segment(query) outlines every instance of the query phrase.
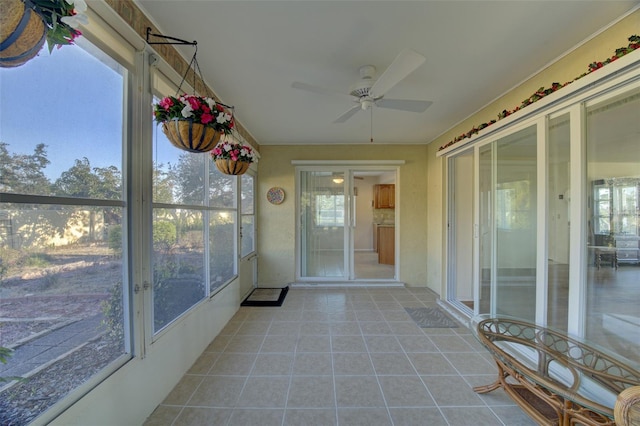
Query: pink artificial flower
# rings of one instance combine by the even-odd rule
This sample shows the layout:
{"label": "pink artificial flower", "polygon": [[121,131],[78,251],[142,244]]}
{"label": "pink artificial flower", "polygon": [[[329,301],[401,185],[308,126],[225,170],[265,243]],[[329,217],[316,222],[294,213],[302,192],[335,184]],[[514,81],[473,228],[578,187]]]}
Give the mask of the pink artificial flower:
{"label": "pink artificial flower", "polygon": [[202,104],[202,108],[203,112],[208,114],[209,113],[211,112],[210,108],[206,104]]}
{"label": "pink artificial flower", "polygon": [[187,100],[193,110],[196,110],[200,108],[200,103],[197,98],[192,97],[188,97]]}
{"label": "pink artificial flower", "polygon": [[168,97],[163,99],[159,102],[159,105],[163,108],[168,110],[172,106],[174,105],[173,101],[169,98]]}
{"label": "pink artificial flower", "polygon": [[206,124],[212,121],[214,117],[210,114],[205,112],[201,116],[201,122],[202,124]]}

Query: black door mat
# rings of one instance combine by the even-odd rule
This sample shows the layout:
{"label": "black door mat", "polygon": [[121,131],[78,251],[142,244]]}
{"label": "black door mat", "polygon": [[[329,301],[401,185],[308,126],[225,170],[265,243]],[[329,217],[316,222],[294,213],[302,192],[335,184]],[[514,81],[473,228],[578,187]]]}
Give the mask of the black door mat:
{"label": "black door mat", "polygon": [[289,290],[289,286],[282,288],[255,288],[241,304],[241,306],[282,306],[285,298]]}
{"label": "black door mat", "polygon": [[457,328],[458,324],[445,313],[444,311],[437,307],[427,307],[423,308],[405,308],[405,310],[420,328]]}

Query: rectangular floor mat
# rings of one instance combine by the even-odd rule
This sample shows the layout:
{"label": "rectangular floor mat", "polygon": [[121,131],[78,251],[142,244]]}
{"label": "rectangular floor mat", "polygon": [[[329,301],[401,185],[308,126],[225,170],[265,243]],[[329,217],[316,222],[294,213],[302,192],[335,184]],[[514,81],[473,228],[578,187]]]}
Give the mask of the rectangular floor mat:
{"label": "rectangular floor mat", "polygon": [[241,306],[276,306],[278,307],[282,305],[289,289],[289,286],[282,288],[255,288],[241,304]]}
{"label": "rectangular floor mat", "polygon": [[453,320],[450,316],[441,309],[437,307],[426,307],[422,308],[405,308],[405,310],[420,328],[457,328],[458,326],[457,322]]}

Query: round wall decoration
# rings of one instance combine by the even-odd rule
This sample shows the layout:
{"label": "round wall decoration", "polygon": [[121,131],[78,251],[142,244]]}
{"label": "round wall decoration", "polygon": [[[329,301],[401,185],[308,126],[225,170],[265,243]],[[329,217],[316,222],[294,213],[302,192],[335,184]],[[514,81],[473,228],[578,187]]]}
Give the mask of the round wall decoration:
{"label": "round wall decoration", "polygon": [[285,195],[285,193],[283,189],[279,187],[273,187],[268,190],[267,195],[267,199],[270,203],[275,204],[280,204],[284,201]]}

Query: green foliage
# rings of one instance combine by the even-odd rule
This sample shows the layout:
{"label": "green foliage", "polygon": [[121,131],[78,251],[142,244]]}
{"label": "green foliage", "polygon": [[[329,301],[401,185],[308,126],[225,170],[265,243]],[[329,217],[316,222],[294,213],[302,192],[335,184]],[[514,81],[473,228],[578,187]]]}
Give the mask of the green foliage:
{"label": "green foliage", "polygon": [[108,238],[108,245],[111,250],[113,250],[116,255],[120,255],[122,251],[122,225],[114,225],[109,229]]}
{"label": "green foliage", "polygon": [[102,302],[102,311],[104,315],[103,325],[107,328],[107,333],[114,341],[122,343],[124,342],[124,320],[122,282],[117,282],[111,289],[110,295],[109,299]]}
{"label": "green foliage", "polygon": [[121,173],[115,166],[111,166],[103,168],[91,167],[89,159],[84,157],[81,159],[76,159],[74,165],[69,169],[61,174],[54,184],[55,195],[88,198],[96,198],[113,200],[121,198]]}
{"label": "green foliage", "polygon": [[6,364],[8,360],[9,357],[11,356],[13,351],[11,349],[4,347],[0,346],[0,362],[3,362],[1,363]]}
{"label": "green foliage", "polygon": [[153,238],[154,246],[158,246],[160,248],[168,249],[176,243],[177,239],[177,232],[176,225],[171,222],[167,221],[159,221],[154,223],[153,228]]}
{"label": "green foliage", "polygon": [[5,276],[9,273],[11,269],[16,263],[20,258],[20,253],[18,250],[12,249],[8,247],[0,247],[0,280],[4,279]]}
{"label": "green foliage", "polygon": [[[13,353],[13,350],[10,349],[5,347],[0,346],[0,361],[4,364],[6,364]],[[20,380],[23,378],[19,377],[12,376],[8,377],[0,377],[0,383],[13,381],[14,380]]]}
{"label": "green foliage", "polygon": [[[71,17],[75,17],[74,21],[89,22],[83,12],[86,12],[86,5],[81,2],[70,3],[65,0],[31,0],[34,10],[43,20],[46,26],[48,47],[50,54],[56,46],[73,44],[74,39],[81,35],[81,32],[74,28],[78,24],[71,24],[65,20]],[[81,16],[85,17],[82,19],[78,18]],[[78,6],[82,3],[82,7]]]}
{"label": "green foliage", "polygon": [[226,134],[230,134],[234,126],[234,121],[232,113],[225,104],[217,103],[213,98],[184,94],[180,96],[169,96],[164,98],[154,105],[154,117],[157,123],[164,123],[175,120],[186,121],[191,121],[213,129],[218,132]]}
{"label": "green foliage", "polygon": [[50,162],[47,158],[46,145],[42,144],[38,144],[31,155],[13,153],[9,153],[7,143],[0,142],[0,192],[4,192],[28,194],[46,195],[50,195],[50,183],[48,179],[44,174],[44,170]]}
{"label": "green foliage", "polygon": [[25,266],[30,267],[36,267],[43,268],[50,265],[53,259],[50,255],[45,253],[37,252],[35,253],[30,253],[21,261]]}

